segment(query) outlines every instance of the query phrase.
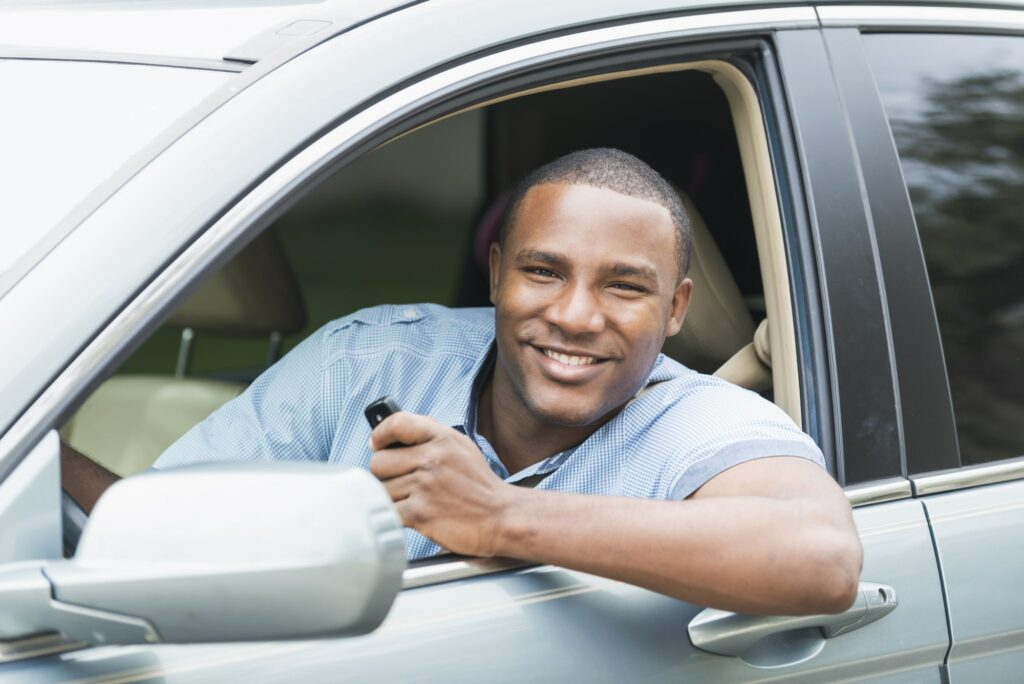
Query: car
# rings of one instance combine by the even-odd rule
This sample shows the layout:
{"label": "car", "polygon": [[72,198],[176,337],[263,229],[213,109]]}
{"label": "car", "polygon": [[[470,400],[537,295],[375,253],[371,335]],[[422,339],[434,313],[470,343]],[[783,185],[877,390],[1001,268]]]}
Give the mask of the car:
{"label": "car", "polygon": [[[0,15],[0,80],[4,85],[0,171],[0,378],[0,680],[7,681],[592,681],[1017,681],[1024,664],[1024,315],[1024,4],[1014,1],[892,4],[650,0],[586,2],[377,1],[369,3],[60,3],[5,8]],[[244,386],[313,327],[361,306],[391,301],[412,318],[423,300],[471,307],[486,301],[480,252],[492,239],[505,192],[524,172],[566,151],[594,145],[618,146],[646,159],[677,187],[697,217],[694,303],[683,331],[664,353],[764,394],[788,413],[822,448],[830,473],[848,494],[865,552],[860,591],[851,609],[839,615],[754,617],[693,605],[634,586],[553,566],[445,555],[406,564],[399,520],[378,483],[366,473],[313,464],[257,464],[146,472],[162,449]],[[62,439],[127,477],[106,493],[89,519],[61,489],[59,462]]]}

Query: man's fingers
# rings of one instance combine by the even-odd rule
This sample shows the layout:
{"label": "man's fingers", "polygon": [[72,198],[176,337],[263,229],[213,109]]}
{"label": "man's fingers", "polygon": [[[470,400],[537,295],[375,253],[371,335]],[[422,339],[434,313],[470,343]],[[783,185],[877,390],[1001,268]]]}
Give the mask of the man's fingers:
{"label": "man's fingers", "polygon": [[377,450],[370,459],[370,471],[379,479],[383,481],[405,475],[415,470],[418,466],[418,460],[410,449],[400,448]]}
{"label": "man's fingers", "polygon": [[422,533],[425,532],[420,528],[425,521],[423,507],[416,497],[408,497],[395,502],[395,507],[401,518],[403,526],[416,529]]}
{"label": "man's fingers", "polygon": [[425,443],[443,434],[446,428],[431,418],[425,416],[404,412],[398,412],[384,419],[373,431],[371,435],[371,446],[374,451],[384,449],[393,444],[398,443],[410,446]]}
{"label": "man's fingers", "polygon": [[399,502],[407,498],[415,488],[418,482],[417,474],[413,473],[408,473],[403,475],[382,481],[393,502]]}

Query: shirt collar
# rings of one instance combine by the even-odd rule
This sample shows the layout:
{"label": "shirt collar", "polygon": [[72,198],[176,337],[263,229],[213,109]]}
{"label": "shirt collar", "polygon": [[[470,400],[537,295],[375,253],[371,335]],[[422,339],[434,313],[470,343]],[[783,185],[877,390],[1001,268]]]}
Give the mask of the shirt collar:
{"label": "shirt collar", "polygon": [[439,422],[457,429],[465,434],[471,434],[475,432],[477,402],[480,392],[491,374],[495,360],[495,344],[492,337],[490,344],[484,346],[469,372],[465,375],[457,388],[449,394],[450,399],[440,408],[434,417]]}
{"label": "shirt collar", "polygon": [[[492,336],[491,342],[483,346],[470,371],[464,376],[461,385],[447,395],[451,398],[441,406],[434,417],[440,423],[450,426],[471,437],[475,435],[478,398],[481,390],[493,371],[496,360],[496,346]],[[643,387],[638,391],[638,395],[651,385],[673,379],[687,372],[687,368],[675,360],[659,354]],[[528,474],[553,471],[572,455],[580,445],[543,460],[515,475],[524,477]]]}

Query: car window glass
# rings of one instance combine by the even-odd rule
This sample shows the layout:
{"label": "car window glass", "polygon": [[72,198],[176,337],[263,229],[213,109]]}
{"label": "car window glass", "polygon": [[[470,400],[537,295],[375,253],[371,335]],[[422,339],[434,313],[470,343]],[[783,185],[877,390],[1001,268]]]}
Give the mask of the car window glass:
{"label": "car window glass", "polygon": [[962,462],[969,465],[1024,454],[1024,249],[1024,66],[1024,40],[1012,37],[953,35],[876,35],[865,35],[865,42],[899,153],[918,227],[936,307],[954,406]]}
{"label": "car window glass", "polygon": [[0,92],[4,92],[4,103],[0,110],[0,187],[4,187],[4,200],[0,205],[0,275],[8,270],[94,188],[112,174],[130,156],[201,99],[225,83],[232,73],[151,66],[59,61],[0,59]]}

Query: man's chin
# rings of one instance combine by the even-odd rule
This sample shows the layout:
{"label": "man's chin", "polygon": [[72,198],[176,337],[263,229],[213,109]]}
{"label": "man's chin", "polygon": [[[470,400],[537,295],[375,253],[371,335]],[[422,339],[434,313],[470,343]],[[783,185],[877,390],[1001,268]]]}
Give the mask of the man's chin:
{"label": "man's chin", "polygon": [[583,428],[602,423],[606,421],[609,413],[615,413],[614,409],[602,406],[585,405],[570,398],[556,398],[549,398],[545,401],[530,402],[532,411],[536,417],[551,425],[569,428]]}

